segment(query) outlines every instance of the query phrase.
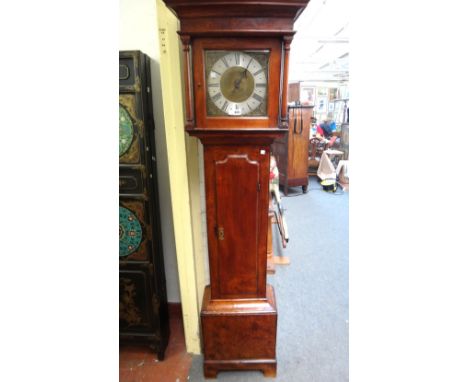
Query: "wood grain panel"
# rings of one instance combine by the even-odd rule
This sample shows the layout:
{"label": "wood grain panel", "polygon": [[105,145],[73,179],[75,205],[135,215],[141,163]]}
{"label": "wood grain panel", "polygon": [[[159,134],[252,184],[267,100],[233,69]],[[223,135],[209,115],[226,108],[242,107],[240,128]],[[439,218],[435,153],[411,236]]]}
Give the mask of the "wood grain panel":
{"label": "wood grain panel", "polygon": [[308,155],[309,145],[310,123],[313,113],[313,107],[306,106],[302,107],[290,107],[288,112],[289,126],[288,135],[280,138],[275,141],[272,147],[273,154],[276,158],[279,171],[279,179],[280,185],[284,186],[284,193],[288,196],[288,187],[302,186],[304,192],[306,192],[308,185]]}
{"label": "wood grain panel", "polygon": [[[205,173],[208,241],[210,261],[210,275],[212,290],[212,297],[216,299],[229,298],[245,298],[264,297],[266,288],[266,259],[267,237],[268,200],[269,146],[224,146],[210,145],[205,143]],[[218,240],[218,227],[224,228],[224,240]]]}
{"label": "wood grain panel", "polygon": [[[218,256],[219,256],[218,271],[220,279],[220,292],[224,295],[255,295],[257,291],[257,285],[258,271],[257,266],[259,185],[259,163],[249,159],[246,154],[236,155],[229,155],[223,160],[215,162],[217,206]],[[220,240],[221,229],[224,237]]]}

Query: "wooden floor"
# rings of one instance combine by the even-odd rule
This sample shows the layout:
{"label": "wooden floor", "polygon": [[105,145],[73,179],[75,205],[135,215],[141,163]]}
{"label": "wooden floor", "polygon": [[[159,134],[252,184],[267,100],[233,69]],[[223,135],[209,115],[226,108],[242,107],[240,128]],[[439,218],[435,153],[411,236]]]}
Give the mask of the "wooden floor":
{"label": "wooden floor", "polygon": [[158,382],[180,382],[187,381],[188,374],[192,360],[191,356],[186,352],[181,311],[180,304],[169,304],[170,324],[170,329],[171,333],[164,361],[158,361],[155,355],[149,347],[144,346],[122,345],[120,348],[119,371],[119,382],[143,382],[147,381]]}

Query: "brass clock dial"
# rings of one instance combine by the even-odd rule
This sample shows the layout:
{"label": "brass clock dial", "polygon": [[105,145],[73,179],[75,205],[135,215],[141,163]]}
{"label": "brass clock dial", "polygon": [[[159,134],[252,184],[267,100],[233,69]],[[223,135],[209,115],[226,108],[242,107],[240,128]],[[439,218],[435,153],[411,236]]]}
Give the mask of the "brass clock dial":
{"label": "brass clock dial", "polygon": [[265,51],[206,51],[205,61],[206,69],[207,112],[208,116],[267,116],[268,76],[268,64],[269,52]]}

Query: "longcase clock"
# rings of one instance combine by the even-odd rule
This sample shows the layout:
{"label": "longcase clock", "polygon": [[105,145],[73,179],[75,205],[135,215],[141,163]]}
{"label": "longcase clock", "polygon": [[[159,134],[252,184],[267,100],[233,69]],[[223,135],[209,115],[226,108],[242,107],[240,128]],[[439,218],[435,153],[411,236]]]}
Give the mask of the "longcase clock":
{"label": "longcase clock", "polygon": [[154,124],[152,110],[149,57],[138,51],[121,51],[119,57],[119,328],[121,342],[146,342],[154,348],[159,359],[163,359],[169,336],[169,324],[161,233],[161,226],[158,197],[154,132]]}
{"label": "longcase clock", "polygon": [[164,0],[180,19],[180,35],[184,50],[185,68],[186,131],[191,135],[199,138],[204,146],[204,159],[210,275],[210,285],[205,288],[201,314],[205,377],[214,378],[220,370],[262,370],[265,376],[276,376],[276,347],[277,311],[273,287],[266,284],[268,223],[270,146],[274,140],[288,132],[287,99],[286,95],[289,49],[294,33],[293,24],[309,0],[288,1],[268,0],[209,1]]}

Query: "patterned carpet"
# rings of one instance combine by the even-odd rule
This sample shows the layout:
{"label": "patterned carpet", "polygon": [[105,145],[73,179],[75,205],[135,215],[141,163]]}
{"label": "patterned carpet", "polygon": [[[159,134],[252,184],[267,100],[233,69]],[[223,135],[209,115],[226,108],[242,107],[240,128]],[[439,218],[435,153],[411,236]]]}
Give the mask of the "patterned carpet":
{"label": "patterned carpet", "polygon": [[[344,192],[339,188],[335,194],[322,191],[315,177],[310,177],[309,193],[303,195],[300,187],[290,188],[289,197],[283,197],[289,231],[290,240],[286,249],[282,249],[276,229],[274,231],[274,253],[290,257],[292,264],[285,266],[276,266],[276,274],[268,277],[268,282],[274,286],[277,300],[278,312],[277,356],[278,365],[276,379],[264,378],[261,372],[253,371],[219,372],[217,380],[222,381],[236,381],[240,382],[261,381],[302,382],[348,382],[348,210],[349,194]],[[194,356],[189,375],[189,381],[206,381],[203,377],[202,356]]]}

